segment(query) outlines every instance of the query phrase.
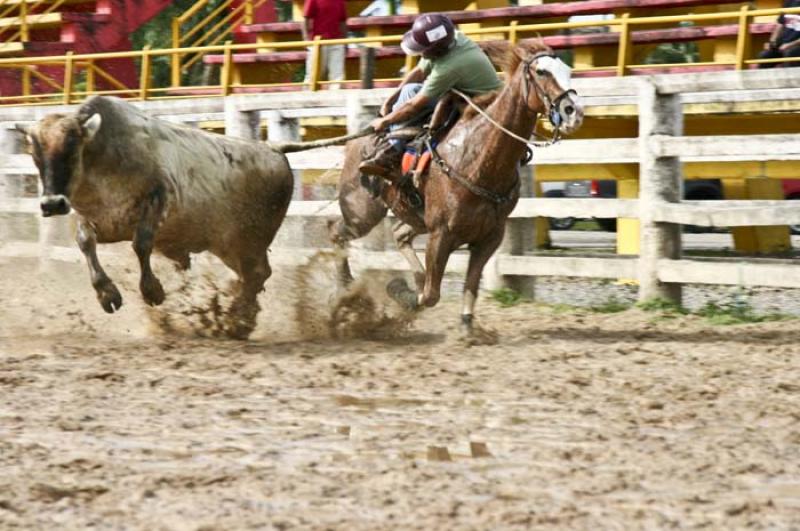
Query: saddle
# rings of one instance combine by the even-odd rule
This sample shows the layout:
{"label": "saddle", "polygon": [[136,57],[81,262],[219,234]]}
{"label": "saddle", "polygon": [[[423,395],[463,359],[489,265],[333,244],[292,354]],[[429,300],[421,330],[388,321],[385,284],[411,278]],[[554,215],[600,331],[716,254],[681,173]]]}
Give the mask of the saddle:
{"label": "saddle", "polygon": [[401,178],[396,184],[406,200],[412,208],[421,208],[424,204],[424,198],[421,189],[432,159],[431,149],[435,149],[437,143],[461,117],[462,108],[455,97],[448,93],[437,104],[428,123],[423,126],[406,127],[392,131],[386,137],[390,139],[401,139],[406,141],[406,150],[401,161]]}

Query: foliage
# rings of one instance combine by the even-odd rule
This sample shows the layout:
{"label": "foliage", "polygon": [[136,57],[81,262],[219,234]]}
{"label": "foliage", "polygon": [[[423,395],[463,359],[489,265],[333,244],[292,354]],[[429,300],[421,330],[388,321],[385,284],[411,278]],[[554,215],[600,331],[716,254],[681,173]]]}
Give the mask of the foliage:
{"label": "foliage", "polygon": [[[183,13],[195,4],[197,0],[175,0],[172,4],[163,10],[154,18],[136,30],[131,36],[132,45],[134,50],[141,50],[146,44],[155,49],[172,47],[172,20]],[[152,87],[166,87],[170,85],[170,56],[160,55],[152,57]],[[202,61],[198,61],[182,73],[182,85],[198,85],[210,83],[209,72],[205,69]],[[222,4],[224,0],[211,0],[194,16],[184,24],[184,28],[191,28],[210,14]],[[217,16],[214,21],[221,21],[227,13],[227,10],[223,10],[222,14]]]}
{"label": "foliage", "polygon": [[593,306],[590,309],[595,312],[604,313],[618,313],[627,310],[632,306],[628,303],[623,301],[618,300],[617,298],[613,296],[601,304]]}
{"label": "foliage", "polygon": [[749,323],[756,323],[770,321],[784,320],[790,318],[790,316],[776,313],[766,314],[760,314],[756,313],[753,307],[743,298],[739,296],[735,296],[728,300],[721,302],[717,302],[713,301],[709,302],[696,312],[696,314],[704,317],[711,323],[717,325],[731,325]]}
{"label": "foliage", "polygon": [[520,293],[510,288],[502,288],[491,291],[490,295],[493,300],[504,307],[511,307],[523,302],[524,298]]}
{"label": "foliage", "polygon": [[[684,42],[682,43],[667,43],[657,46],[655,50],[648,55],[645,60],[645,64],[662,64],[691,63],[699,61],[699,49],[697,43],[693,42]],[[683,27],[688,27],[694,25],[690,22],[679,24]]]}
{"label": "foliage", "polygon": [[657,297],[636,304],[636,307],[642,310],[652,312],[658,312],[668,314],[688,314],[687,310],[678,304],[669,300]]}

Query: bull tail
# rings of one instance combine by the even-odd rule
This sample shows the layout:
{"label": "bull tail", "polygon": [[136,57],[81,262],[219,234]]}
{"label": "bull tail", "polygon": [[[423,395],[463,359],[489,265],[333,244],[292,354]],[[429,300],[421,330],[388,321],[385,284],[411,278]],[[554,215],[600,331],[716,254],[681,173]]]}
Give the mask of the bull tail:
{"label": "bull tail", "polygon": [[349,141],[373,134],[374,130],[371,126],[359,132],[351,134],[332,138],[306,142],[269,142],[270,145],[284,154],[343,144]]}

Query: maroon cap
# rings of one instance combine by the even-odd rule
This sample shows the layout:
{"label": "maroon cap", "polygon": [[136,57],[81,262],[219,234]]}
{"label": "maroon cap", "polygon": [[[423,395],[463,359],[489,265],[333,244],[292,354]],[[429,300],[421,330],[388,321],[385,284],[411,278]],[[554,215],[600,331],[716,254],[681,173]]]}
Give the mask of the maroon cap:
{"label": "maroon cap", "polygon": [[400,46],[406,54],[414,56],[443,51],[452,43],[455,37],[455,27],[453,23],[447,16],[437,13],[419,15],[409,31],[405,33]]}

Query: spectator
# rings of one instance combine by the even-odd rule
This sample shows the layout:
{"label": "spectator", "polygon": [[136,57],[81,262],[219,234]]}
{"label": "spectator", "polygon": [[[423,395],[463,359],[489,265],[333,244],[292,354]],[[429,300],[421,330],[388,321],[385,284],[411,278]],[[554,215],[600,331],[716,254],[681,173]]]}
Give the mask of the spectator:
{"label": "spectator", "polygon": [[[800,58],[800,14],[781,14],[777,20],[778,24],[771,34],[769,41],[765,44],[764,49],[758,57],[762,59],[793,58]],[[784,63],[764,63],[759,65],[759,68],[771,68],[776,66],[776,64],[782,64],[787,67],[800,67],[800,61],[792,61]],[[800,7],[800,0],[784,0],[783,5],[784,8]]]}
{"label": "spectator", "polygon": [[[323,39],[337,39],[344,38],[346,34],[346,17],[345,0],[306,0],[304,7],[304,17],[301,27],[304,40],[312,40],[318,36]],[[330,81],[340,81],[344,79],[344,70],[346,47],[342,45],[328,45],[321,47],[320,68],[320,75]],[[310,49],[306,63],[306,72],[305,83],[309,83],[312,66]],[[331,89],[339,89],[339,83],[330,84]]]}

